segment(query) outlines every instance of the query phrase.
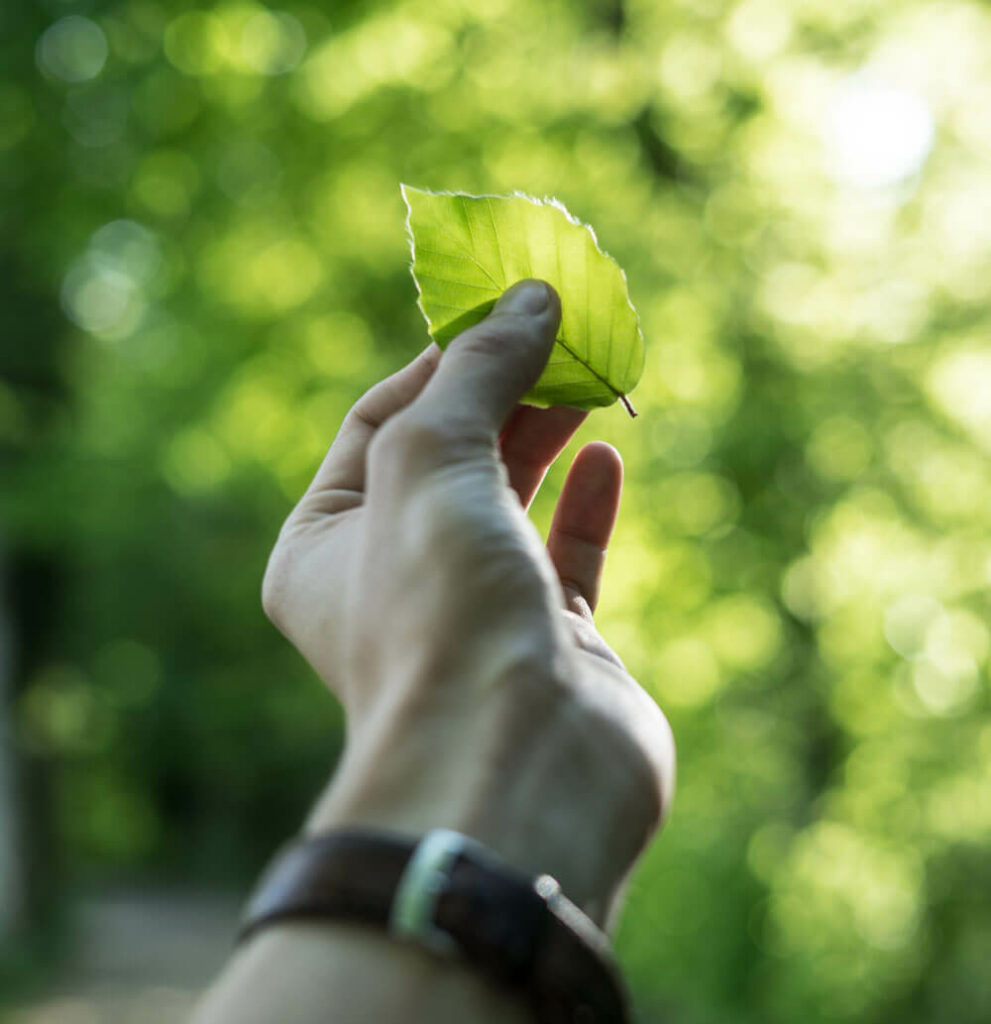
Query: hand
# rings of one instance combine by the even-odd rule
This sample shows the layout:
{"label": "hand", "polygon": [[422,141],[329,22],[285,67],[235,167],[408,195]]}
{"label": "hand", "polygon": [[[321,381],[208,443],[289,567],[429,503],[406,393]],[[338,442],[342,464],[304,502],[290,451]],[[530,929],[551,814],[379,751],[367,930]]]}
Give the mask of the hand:
{"label": "hand", "polygon": [[265,610],[340,697],[348,714],[348,741],[341,767],[309,826],[318,830],[345,824],[378,824],[416,833],[441,825],[471,834],[525,870],[555,874],[569,896],[600,922],[606,919],[623,879],[661,821],[672,791],[674,755],[670,731],[660,711],[599,637],[592,622],[605,550],[618,510],[622,470],[617,452],[603,444],[586,445],[570,468],[545,551],[525,511],[548,467],[583,419],[575,410],[517,407],[549,356],[561,315],[556,292],[539,282],[520,282],[505,294],[488,318],[453,341],[443,358],[435,347],[366,394],[349,414],[318,474],[281,532],[262,587]]}
{"label": "hand", "polygon": [[[366,524],[366,461],[371,443],[382,424],[416,399],[432,376],[442,357],[438,345],[431,344],[410,364],[372,388],[352,407],[316,476],[283,527],[263,582],[263,606],[272,620],[309,661],[317,673],[346,706],[351,703],[351,690],[341,655],[347,646],[345,625],[353,582],[352,563]],[[522,405],[514,411],[500,439],[500,452],[509,482],[524,509],[529,507],[548,469],[588,414],[565,406],[547,410]],[[590,552],[593,560],[600,560],[599,552]]]}

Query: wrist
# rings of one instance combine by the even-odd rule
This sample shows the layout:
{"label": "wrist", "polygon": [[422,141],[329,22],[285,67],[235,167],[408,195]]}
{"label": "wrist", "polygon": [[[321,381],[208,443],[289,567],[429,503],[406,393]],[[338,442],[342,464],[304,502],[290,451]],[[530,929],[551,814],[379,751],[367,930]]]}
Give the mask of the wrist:
{"label": "wrist", "polygon": [[250,949],[256,936],[267,929],[339,922],[383,931],[399,945],[411,943],[434,957],[455,956],[488,983],[524,996],[532,1014],[541,1021],[588,1020],[619,1022],[628,1019],[628,1001],[622,979],[602,933],[562,893],[559,886],[546,875],[536,880],[514,869],[482,845],[444,828],[419,837],[400,836],[380,828],[346,828],[288,844],[269,866],[245,909],[239,945]]}
{"label": "wrist", "polygon": [[507,816],[492,814],[481,816],[469,813],[461,803],[449,804],[428,800],[417,803],[403,801],[401,807],[392,807],[372,801],[341,801],[333,785],[321,798],[305,825],[306,835],[318,835],[349,827],[371,827],[388,829],[411,837],[419,837],[436,828],[452,829],[477,841],[496,854],[510,866],[531,876],[549,874],[560,884],[565,895],[599,926],[605,929],[613,917],[626,872],[606,863],[596,854],[595,842],[576,842],[576,836],[588,837],[586,823],[557,812],[550,813],[556,832],[546,827],[546,817],[513,815],[513,825],[504,827],[499,825]]}
{"label": "wrist", "polygon": [[566,700],[553,715],[535,709],[532,690],[554,701],[555,683],[528,683],[529,697],[521,700],[520,686],[514,686],[510,713],[490,714],[483,707],[467,721],[460,710],[456,722],[441,717],[425,721],[421,707],[415,731],[396,721],[390,727],[365,728],[352,735],[339,768],[311,814],[304,830],[311,835],[349,826],[382,827],[416,837],[434,828],[448,828],[470,836],[528,875],[550,874],[559,882],[566,896],[603,928],[612,921],[625,878],[648,837],[638,808],[631,807],[629,795],[636,772],[623,752],[609,747],[609,732],[573,709]]}

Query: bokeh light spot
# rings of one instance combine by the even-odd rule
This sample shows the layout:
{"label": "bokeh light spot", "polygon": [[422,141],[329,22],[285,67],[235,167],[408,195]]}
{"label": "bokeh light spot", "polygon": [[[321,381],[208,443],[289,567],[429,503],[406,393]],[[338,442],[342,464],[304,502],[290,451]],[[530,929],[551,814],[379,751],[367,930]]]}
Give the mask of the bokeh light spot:
{"label": "bokeh light spot", "polygon": [[943,413],[963,426],[988,449],[991,449],[991,350],[968,346],[947,353],[936,360],[928,374],[927,385],[932,400]]}
{"label": "bokeh light spot", "polygon": [[136,170],[131,183],[131,194],[133,201],[150,214],[162,218],[173,218],[185,216],[189,213],[195,196],[200,187],[201,177],[199,169],[195,161],[185,153],[177,150],[159,150],[151,153],[143,159]]}
{"label": "bokeh light spot", "polygon": [[829,169],[836,180],[859,187],[871,188],[895,185],[919,171],[932,148],[935,132],[933,115],[927,103],[920,96],[861,75],[854,75],[844,80],[837,88],[830,103],[823,134]]}
{"label": "bokeh light spot", "polygon": [[753,61],[766,60],[782,50],[788,44],[793,29],[791,16],[786,6],[769,0],[744,0],[732,12],[728,19],[726,28],[729,40],[741,55]]}
{"label": "bokeh light spot", "polygon": [[105,225],[92,234],[89,249],[89,257],[95,264],[120,271],[139,283],[144,283],[150,280],[161,267],[161,252],[155,235],[141,224],[131,220],[119,219]]}
{"label": "bokeh light spot", "polygon": [[253,70],[266,75],[281,75],[293,70],[301,61],[306,49],[306,37],[304,29],[297,19],[288,13],[265,11],[253,15],[244,25],[241,38],[241,52],[244,60]]}
{"label": "bokeh light spot", "polygon": [[367,323],[360,317],[345,311],[306,318],[298,326],[302,346],[313,368],[330,378],[343,377],[352,379],[360,375],[366,368],[373,352],[373,339]]}
{"label": "bokeh light spot", "polygon": [[693,707],[705,704],[717,694],[724,682],[716,656],[710,645],[700,638],[691,636],[684,636],[669,642],[660,649],[656,664],[657,687],[663,704],[680,707]]}
{"label": "bokeh light spot", "polygon": [[215,73],[223,69],[226,41],[223,24],[217,16],[201,11],[193,11],[180,15],[168,25],[164,35],[163,43],[166,56],[176,69],[188,75],[197,76]]}
{"label": "bokeh light spot", "polygon": [[101,27],[90,19],[77,15],[69,15],[52,24],[40,38],[36,52],[36,61],[44,72],[67,83],[76,83],[88,81],[98,76],[105,65],[109,52],[107,39]]}
{"label": "bokeh light spot", "polygon": [[665,482],[659,501],[678,529],[685,534],[698,536],[731,522],[738,512],[739,499],[735,489],[729,481],[715,474],[700,472],[686,472],[675,475]]}
{"label": "bokeh light spot", "polygon": [[311,246],[299,239],[286,238],[264,249],[255,255],[250,264],[249,275],[252,286],[263,289],[270,307],[277,310],[287,310],[303,302],[313,294],[322,278],[322,270],[319,258]]}
{"label": "bokeh light spot", "polygon": [[850,417],[842,416],[828,419],[817,426],[806,448],[806,457],[817,474],[828,480],[843,481],[854,480],[866,470],[872,458],[872,444],[870,436],[860,422]]}
{"label": "bokeh light spot", "polygon": [[131,334],[142,319],[146,306],[143,288],[154,276],[162,262],[157,240],[152,232],[136,222],[121,219],[103,226],[94,233],[86,251],[64,277],[61,292],[62,306],[69,318],[85,331],[108,340],[117,340]]}
{"label": "bokeh light spot", "polygon": [[96,335],[113,336],[129,332],[136,326],[144,307],[136,284],[132,278],[114,269],[82,263],[72,269],[65,277],[62,288],[62,305],[67,315],[83,330]]}
{"label": "bokeh light spot", "polygon": [[917,657],[923,649],[927,632],[945,613],[942,605],[932,598],[924,595],[906,595],[897,599],[885,609],[884,622],[884,635],[891,647],[902,656],[909,659]]}
{"label": "bokeh light spot", "polygon": [[978,675],[976,663],[972,657],[960,652],[938,664],[923,660],[914,666],[912,672],[912,681],[917,694],[924,707],[934,715],[951,715],[966,710],[977,696],[978,688]]}
{"label": "bokeh light spot", "polygon": [[108,706],[101,702],[90,681],[74,666],[67,664],[54,664],[45,667],[32,681],[20,699],[20,727],[28,743],[43,752],[85,753],[98,751],[105,748],[112,738],[116,720]]}
{"label": "bokeh light spot", "polygon": [[724,598],[711,606],[706,615],[705,632],[720,660],[728,669],[740,671],[754,671],[767,665],[777,653],[781,644],[780,620],[773,608],[761,598],[745,593]]}
{"label": "bokeh light spot", "polygon": [[232,469],[230,457],[216,437],[205,429],[194,427],[179,433],[169,444],[164,453],[161,466],[165,478],[174,489],[183,495],[196,496],[213,491],[225,482]]}

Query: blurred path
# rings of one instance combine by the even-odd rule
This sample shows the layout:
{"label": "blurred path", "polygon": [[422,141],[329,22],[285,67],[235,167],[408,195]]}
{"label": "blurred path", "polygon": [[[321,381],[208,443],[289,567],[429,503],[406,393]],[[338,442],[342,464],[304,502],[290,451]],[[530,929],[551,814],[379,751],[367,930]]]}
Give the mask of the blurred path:
{"label": "blurred path", "polygon": [[172,1024],[184,1022],[199,993],[209,982],[229,954],[240,907],[236,899],[205,893],[168,889],[117,890],[85,901],[78,909],[77,953],[46,998],[7,1013],[5,1024]]}

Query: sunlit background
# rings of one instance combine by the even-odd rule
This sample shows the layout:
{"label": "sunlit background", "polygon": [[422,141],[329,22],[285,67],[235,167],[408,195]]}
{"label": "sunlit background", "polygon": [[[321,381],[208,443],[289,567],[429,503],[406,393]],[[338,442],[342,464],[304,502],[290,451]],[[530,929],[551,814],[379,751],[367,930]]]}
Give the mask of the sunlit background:
{"label": "sunlit background", "polygon": [[[146,0],[42,0],[0,6],[0,732],[0,988],[16,1024],[176,1021],[225,953],[239,898],[275,845],[294,830],[340,750],[341,714],[259,610],[259,581],[272,540],[355,396],[426,343],[409,271],[399,186],[559,195],[625,267],[648,345],[635,422],[618,407],[593,414],[580,439],[603,437],[622,449],[629,481],[599,621],[604,634],[671,716],[680,752],[679,792],[671,822],[636,874],[617,944],[645,1023],[987,1022],[991,1017],[991,728],[988,673],[991,546],[991,9],[979,3],[848,0],[372,0],[272,9],[248,3],[193,7]],[[535,510],[544,526],[561,476],[554,474]]]}

